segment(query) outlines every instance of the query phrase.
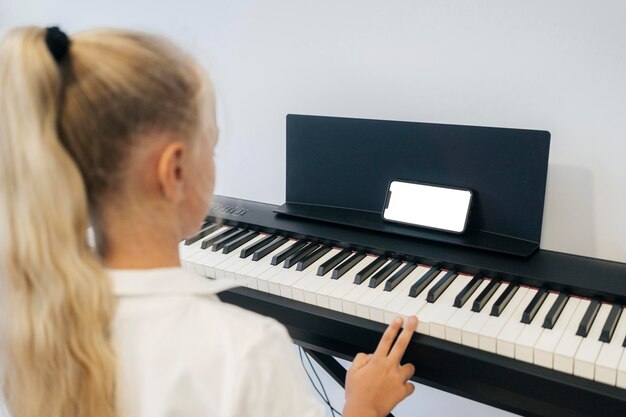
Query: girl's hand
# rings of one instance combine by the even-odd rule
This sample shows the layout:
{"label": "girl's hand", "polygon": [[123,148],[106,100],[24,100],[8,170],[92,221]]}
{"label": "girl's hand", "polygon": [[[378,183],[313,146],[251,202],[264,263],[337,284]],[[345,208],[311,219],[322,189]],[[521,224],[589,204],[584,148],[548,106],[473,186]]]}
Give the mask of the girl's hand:
{"label": "girl's hand", "polygon": [[400,361],[417,326],[418,322],[416,316],[410,316],[406,322],[404,328],[394,344],[403,322],[402,317],[396,317],[386,330],[381,339],[376,350],[373,354],[358,353],[347,373],[346,382],[346,404],[343,412],[344,417],[386,417],[396,405],[414,391],[414,387],[408,380],[414,375],[415,367],[411,364],[400,365]]}

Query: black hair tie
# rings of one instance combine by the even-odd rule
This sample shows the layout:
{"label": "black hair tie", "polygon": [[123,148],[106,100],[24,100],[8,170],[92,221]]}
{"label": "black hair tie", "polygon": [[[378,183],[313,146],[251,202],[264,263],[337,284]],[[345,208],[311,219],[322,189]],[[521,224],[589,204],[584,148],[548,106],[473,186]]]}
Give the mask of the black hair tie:
{"label": "black hair tie", "polygon": [[69,49],[70,41],[69,37],[62,31],[58,27],[54,26],[55,27],[49,27],[46,29],[45,40],[48,48],[53,56],[58,63],[67,55]]}

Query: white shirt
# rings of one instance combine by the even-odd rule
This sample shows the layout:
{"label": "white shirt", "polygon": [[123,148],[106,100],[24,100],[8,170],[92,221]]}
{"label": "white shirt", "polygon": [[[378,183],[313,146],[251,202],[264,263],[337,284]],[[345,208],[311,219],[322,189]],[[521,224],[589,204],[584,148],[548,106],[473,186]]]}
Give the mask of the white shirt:
{"label": "white shirt", "polygon": [[230,282],[210,280],[180,268],[164,268],[148,270],[109,270],[118,304],[113,326],[113,333],[118,363],[118,403],[121,417],[319,417],[324,415],[323,407],[313,396],[307,383],[300,363],[296,360],[290,339],[285,329],[274,320],[222,302],[215,296],[219,292],[233,286]]}

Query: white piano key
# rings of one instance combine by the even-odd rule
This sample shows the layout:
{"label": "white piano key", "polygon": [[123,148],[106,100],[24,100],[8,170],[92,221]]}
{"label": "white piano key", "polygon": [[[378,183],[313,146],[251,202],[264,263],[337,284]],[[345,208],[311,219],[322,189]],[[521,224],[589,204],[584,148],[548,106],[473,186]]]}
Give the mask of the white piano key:
{"label": "white piano key", "polygon": [[440,338],[445,338],[445,334],[442,325],[436,322],[438,315],[449,309],[454,308],[453,303],[456,296],[467,284],[472,278],[466,275],[459,275],[454,280],[434,303],[428,303],[415,314],[418,316],[418,327],[416,331],[423,334],[431,335],[431,323],[435,323],[433,334]]}
{"label": "white piano key", "polygon": [[534,360],[534,347],[543,331],[543,324],[546,316],[558,297],[559,293],[549,293],[531,323],[525,325],[515,341],[515,358],[532,364]]}
{"label": "white piano key", "polygon": [[300,280],[323,280],[323,278],[316,275],[317,268],[342,250],[336,249],[332,249],[316,261],[303,271],[297,271],[295,265],[291,268],[285,270],[271,278],[268,282],[271,290],[269,291],[287,298],[292,298],[291,286]]}
{"label": "white piano key", "polygon": [[496,338],[496,352],[501,355],[513,358],[515,355],[515,341],[523,329],[527,325],[521,322],[523,313],[538,291],[536,288],[530,288],[514,312],[498,334]]}
{"label": "white piano key", "polygon": [[[386,323],[384,315],[385,307],[397,297],[404,299],[408,298],[409,290],[413,283],[426,272],[431,268],[421,265],[419,265],[412,271],[391,291],[384,291],[379,296],[375,298],[369,306],[369,314],[371,319],[382,323]],[[384,283],[380,285],[386,285]]]}
{"label": "white piano key", "polygon": [[[543,366],[549,368],[553,368],[553,362],[554,352],[567,327],[575,315],[581,299],[577,297],[569,297],[567,302],[553,328],[551,329],[544,329],[540,337],[534,347],[534,353],[533,362],[537,365]],[[582,314],[585,313],[583,308]]]}
{"label": "white piano key", "polygon": [[434,337],[445,339],[445,334],[446,330],[445,326],[447,322],[459,309],[453,305],[457,295],[466,287],[468,283],[472,280],[473,276],[463,274],[459,274],[450,285],[433,305],[432,317],[429,321],[429,334]]}
{"label": "white piano key", "polygon": [[582,337],[576,335],[578,327],[590,303],[590,299],[581,299],[577,309],[572,319],[565,330],[554,351],[553,362],[553,369],[567,373],[572,374],[574,370],[574,357],[582,339]]}
{"label": "white piano key", "polygon": [[184,268],[197,272],[195,265],[195,260],[199,259],[206,255],[206,251],[211,249],[205,250],[201,248],[203,241],[210,239],[219,234],[231,228],[230,226],[222,226],[222,227],[198,241],[193,244],[182,249],[180,253]]}
{"label": "white piano key", "polygon": [[462,343],[462,330],[465,325],[471,318],[473,316],[480,313],[474,313],[471,309],[474,301],[491,281],[490,279],[484,279],[478,287],[462,307],[456,309],[456,310],[445,324],[445,339],[452,342],[460,344]]}
{"label": "white piano key", "polygon": [[[385,306],[384,315],[385,323],[390,324],[395,317],[399,315],[405,318],[415,315],[422,309],[427,302],[426,300],[428,292],[445,274],[448,271],[441,271],[424,289],[424,290],[415,297],[408,296],[409,291],[406,291],[406,296],[396,297],[390,303]],[[421,276],[413,282],[410,284],[413,284],[421,278]],[[430,269],[429,267],[425,273],[427,273]]]}
{"label": "white piano key", "polygon": [[479,333],[479,349],[488,351],[496,354],[497,337],[510,318],[516,311],[528,292],[530,288],[520,286],[502,312],[498,317],[494,316],[490,316]]}
{"label": "white piano key", "polygon": [[574,358],[574,374],[589,379],[593,379],[595,371],[595,363],[603,344],[599,339],[601,332],[611,309],[612,305],[607,303],[603,303],[600,308],[590,330],[588,335],[582,340]]}
{"label": "white piano key", "polygon": [[479,312],[474,314],[463,327],[461,332],[462,334],[462,344],[474,348],[479,348],[479,337],[480,331],[484,326],[491,316],[490,313],[493,306],[498,299],[510,284],[507,282],[502,282],[498,288],[491,297],[483,309]]}
{"label": "white piano key", "polygon": [[[337,280],[329,280],[321,285],[316,283],[321,296],[327,296],[330,308],[337,311],[343,311],[343,299],[356,285],[354,281],[356,274],[372,262],[377,256],[369,254],[347,272],[343,276]],[[310,286],[304,290],[308,293],[312,295],[316,298],[316,303],[318,297],[317,292]]]}
{"label": "white piano key", "polygon": [[[219,263],[214,266],[215,271],[218,278],[230,279],[235,280],[235,275],[233,271],[237,268],[235,265],[244,262],[250,262],[250,258],[242,259],[240,256],[242,247],[232,252],[234,255],[223,261]],[[244,246],[252,245],[264,239],[269,235],[263,233],[258,236],[252,239],[248,242]]]}
{"label": "white piano key", "polygon": [[265,272],[277,266],[271,265],[272,257],[277,254],[297,243],[298,241],[294,239],[291,239],[268,255],[257,261],[253,261],[239,270],[234,271],[237,281],[244,281],[247,286],[254,289],[258,289],[258,277]]}
{"label": "white piano key", "polygon": [[619,364],[617,368],[617,381],[616,385],[620,388],[622,388],[626,389],[626,351],[624,351],[620,360]]}
{"label": "white piano key", "polygon": [[[344,312],[349,314],[358,316],[357,309],[357,301],[363,296],[369,292],[375,291],[368,287],[369,281],[377,272],[383,268],[393,260],[387,260],[378,267],[370,276],[370,277],[360,284],[358,285],[353,285],[351,290],[343,296],[342,301],[342,308]],[[368,316],[368,313],[361,309],[362,314]]]}
{"label": "white piano key", "polygon": [[618,366],[621,358],[626,350],[622,345],[626,336],[626,308],[623,308],[612,338],[609,343],[604,343],[599,354],[595,364],[595,369],[594,378],[596,381],[611,385],[617,385]]}

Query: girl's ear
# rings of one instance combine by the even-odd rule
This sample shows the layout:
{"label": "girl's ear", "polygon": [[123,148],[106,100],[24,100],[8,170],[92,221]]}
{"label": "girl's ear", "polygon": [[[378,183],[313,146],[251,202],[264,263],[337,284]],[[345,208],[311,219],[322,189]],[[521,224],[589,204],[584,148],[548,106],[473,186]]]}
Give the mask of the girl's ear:
{"label": "girl's ear", "polygon": [[185,192],[185,181],[187,181],[187,171],[185,168],[185,161],[189,156],[189,150],[188,145],[183,142],[175,141],[168,144],[162,151],[159,157],[157,170],[158,181],[161,191],[166,199],[177,204],[184,198]]}

